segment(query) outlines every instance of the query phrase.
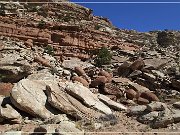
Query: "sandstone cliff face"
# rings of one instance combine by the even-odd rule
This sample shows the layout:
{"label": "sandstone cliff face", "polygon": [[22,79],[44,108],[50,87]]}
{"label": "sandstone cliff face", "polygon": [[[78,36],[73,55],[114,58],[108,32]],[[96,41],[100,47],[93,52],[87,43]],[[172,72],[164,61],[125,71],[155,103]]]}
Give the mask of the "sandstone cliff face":
{"label": "sandstone cliff face", "polygon": [[[39,6],[30,4],[20,3],[9,3],[1,4],[1,11],[9,11],[1,14],[0,29],[0,35],[7,36],[26,41],[29,39],[33,40],[33,44],[36,45],[46,46],[48,44],[55,48],[55,55],[60,56],[67,56],[83,58],[88,58],[89,56],[88,54],[92,51],[102,47],[103,46],[107,46],[111,47],[115,46],[119,48],[126,49],[126,46],[131,48],[132,46],[135,50],[140,48],[134,44],[124,43],[122,39],[117,34],[117,29],[116,31],[109,20],[105,18],[93,16],[92,10],[70,2],[66,2],[64,3],[46,4],[42,4]],[[20,11],[18,7],[22,7]],[[38,2],[36,1],[30,1],[33,2]]]}

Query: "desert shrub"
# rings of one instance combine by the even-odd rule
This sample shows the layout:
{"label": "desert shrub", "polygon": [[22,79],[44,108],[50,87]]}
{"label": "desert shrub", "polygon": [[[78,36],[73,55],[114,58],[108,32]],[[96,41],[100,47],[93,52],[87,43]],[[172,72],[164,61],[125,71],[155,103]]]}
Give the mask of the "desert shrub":
{"label": "desert shrub", "polygon": [[95,65],[99,67],[101,67],[103,65],[110,64],[112,56],[111,52],[105,47],[102,47],[99,51],[96,58],[95,59]]}
{"label": "desert shrub", "polygon": [[98,25],[95,25],[94,29],[97,30],[98,30],[102,27],[101,26],[97,24]]}
{"label": "desert shrub", "polygon": [[171,32],[169,32],[166,30],[167,31],[158,32],[157,41],[157,43],[163,47],[167,47],[171,45],[176,45],[178,41],[177,40],[175,34]]}
{"label": "desert shrub", "polygon": [[38,26],[39,28],[43,28],[46,24],[47,23],[43,20],[41,20],[40,22],[39,20]]}
{"label": "desert shrub", "polygon": [[48,45],[44,48],[44,52],[48,54],[53,56],[54,54],[54,50],[52,46]]}
{"label": "desert shrub", "polygon": [[65,16],[61,19],[65,22],[69,22],[71,19],[71,17],[69,16]]}

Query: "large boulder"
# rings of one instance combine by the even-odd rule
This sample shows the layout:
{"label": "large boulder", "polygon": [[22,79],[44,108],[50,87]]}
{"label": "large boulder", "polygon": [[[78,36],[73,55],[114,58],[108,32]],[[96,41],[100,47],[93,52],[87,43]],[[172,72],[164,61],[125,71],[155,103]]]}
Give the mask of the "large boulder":
{"label": "large boulder", "polygon": [[140,97],[148,100],[149,101],[159,101],[159,99],[155,94],[151,92],[145,91],[146,92],[142,92],[140,95]]}
{"label": "large boulder", "polygon": [[89,84],[84,78],[77,76],[73,76],[72,79],[72,81],[76,82],[75,81],[79,82],[83,84],[83,86],[88,87],[89,85]]}
{"label": "large boulder", "polygon": [[135,61],[130,65],[130,69],[134,71],[137,70],[141,70],[145,65],[145,63],[144,63],[143,59],[139,59]]}
{"label": "large boulder", "polygon": [[91,82],[91,87],[96,87],[100,85],[105,85],[105,83],[109,80],[104,76],[98,76],[96,79]]}
{"label": "large boulder", "polygon": [[71,82],[67,82],[67,84],[66,88],[65,88],[68,93],[73,96],[80,100],[85,104],[90,107],[94,108],[106,114],[111,114],[112,112],[108,106],[107,106],[98,99],[96,95],[92,93],[89,89],[85,87],[80,84],[73,83]]}
{"label": "large boulder", "polygon": [[0,66],[0,76],[2,76],[2,78],[0,78],[3,82],[11,82],[13,83],[18,81],[25,77],[27,77],[31,72],[31,66],[27,65],[18,65],[20,66],[12,65],[3,65],[5,66]]}
{"label": "large boulder", "polygon": [[21,118],[22,118],[20,114],[11,106],[8,104],[6,104],[5,107],[0,107],[0,119],[4,121],[8,120],[9,121],[15,123],[20,123],[21,122]]}
{"label": "large boulder", "polygon": [[47,108],[47,104],[46,102],[47,98],[44,92],[46,89],[46,84],[42,81],[38,81],[26,79],[24,79],[15,84],[13,88],[10,96],[12,104],[21,110],[26,112],[34,116],[38,116],[41,118],[47,118],[51,116],[52,114]]}
{"label": "large boulder", "polygon": [[116,102],[112,100],[108,97],[104,95],[100,94],[99,93],[97,97],[101,100],[99,101],[102,101],[103,102],[111,108],[117,110],[127,110],[127,106],[126,108],[123,104],[119,103]]}
{"label": "large boulder", "polygon": [[74,70],[79,76],[84,76],[86,74],[83,68],[81,67],[75,67]]}
{"label": "large boulder", "polygon": [[180,91],[180,80],[173,79],[172,82],[172,86],[178,90]]}
{"label": "large boulder", "polygon": [[111,82],[112,80],[113,75],[107,72],[108,71],[101,70],[98,75],[101,76],[105,76],[106,77],[108,82]]}
{"label": "large boulder", "polygon": [[121,77],[125,77],[129,75],[130,73],[130,67],[129,69],[130,63],[126,62],[125,62],[119,66],[117,70],[118,70],[118,75],[123,76]]}
{"label": "large boulder", "polygon": [[[59,110],[60,110],[65,113],[74,117],[77,119],[81,119],[85,117],[90,119],[99,118],[102,114],[89,108],[84,105],[79,101],[73,97],[66,93],[62,85],[59,86],[56,84],[51,84],[46,87],[46,92],[48,97],[48,101],[51,105]],[[62,82],[60,83],[62,84]]]}
{"label": "large boulder", "polygon": [[68,95],[61,89],[63,88],[58,88],[60,87],[56,84],[52,84],[54,85],[47,85],[46,88],[46,93],[48,97],[48,102],[54,107],[69,115],[73,116],[77,118],[81,118],[82,117],[78,115],[78,111],[70,102],[68,98]]}

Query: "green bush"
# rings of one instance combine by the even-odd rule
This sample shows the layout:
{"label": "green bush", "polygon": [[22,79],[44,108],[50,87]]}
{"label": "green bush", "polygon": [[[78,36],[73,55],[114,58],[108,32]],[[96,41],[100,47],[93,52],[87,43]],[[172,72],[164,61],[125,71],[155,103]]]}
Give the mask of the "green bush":
{"label": "green bush", "polygon": [[98,30],[102,27],[101,26],[97,24],[98,25],[95,25],[94,29],[97,30]]}
{"label": "green bush", "polygon": [[95,59],[95,64],[96,66],[101,67],[103,65],[110,64],[112,56],[110,51],[105,47],[102,47],[99,51],[96,58]]}
{"label": "green bush", "polygon": [[48,45],[44,48],[44,52],[48,54],[53,56],[54,54],[54,50],[52,46]]}
{"label": "green bush", "polygon": [[38,26],[39,28],[43,28],[46,24],[47,23],[43,20],[41,20],[40,22],[39,20]]}

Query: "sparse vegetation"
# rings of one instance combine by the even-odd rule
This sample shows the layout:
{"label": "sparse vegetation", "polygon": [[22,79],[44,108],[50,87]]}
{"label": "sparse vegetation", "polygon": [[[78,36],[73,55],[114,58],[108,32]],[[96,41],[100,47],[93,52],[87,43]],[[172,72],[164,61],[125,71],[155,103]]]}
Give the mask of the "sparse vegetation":
{"label": "sparse vegetation", "polygon": [[97,26],[96,24],[94,29],[96,30],[99,30],[101,26],[97,24]]}
{"label": "sparse vegetation", "polygon": [[43,28],[46,24],[47,23],[43,20],[41,20],[38,24],[39,29],[40,28]]}
{"label": "sparse vegetation", "polygon": [[52,46],[48,45],[44,48],[44,52],[48,54],[53,56],[54,54],[54,50]]}
{"label": "sparse vegetation", "polygon": [[63,19],[65,22],[69,22],[70,20],[70,16],[64,16]]}
{"label": "sparse vegetation", "polygon": [[101,66],[106,64],[110,64],[112,56],[111,52],[105,47],[102,47],[99,51],[96,58],[95,59],[95,64],[96,66],[101,67]]}

